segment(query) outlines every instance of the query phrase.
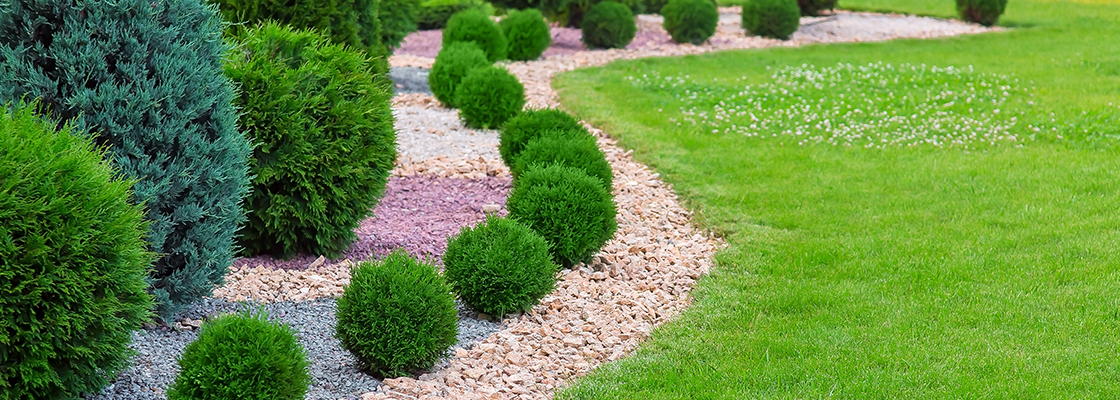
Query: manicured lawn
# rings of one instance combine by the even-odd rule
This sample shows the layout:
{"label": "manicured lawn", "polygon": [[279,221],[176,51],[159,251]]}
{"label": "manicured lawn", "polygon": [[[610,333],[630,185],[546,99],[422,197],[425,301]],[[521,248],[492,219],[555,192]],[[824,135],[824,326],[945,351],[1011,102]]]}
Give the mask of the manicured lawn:
{"label": "manicured lawn", "polygon": [[[1009,32],[927,41],[812,46],[629,61],[563,74],[554,82],[566,107],[620,139],[640,160],[656,168],[698,213],[699,223],[725,236],[731,246],[717,256],[718,267],[698,285],[695,304],[681,316],[656,331],[634,356],[602,367],[557,396],[563,399],[938,398],[1120,398],[1120,1],[1012,1],[1001,23],[1017,27]],[[909,3],[865,0],[842,3],[852,7],[952,14],[951,1]],[[913,127],[932,127],[957,139],[930,141]],[[932,68],[959,67],[959,74]]]}

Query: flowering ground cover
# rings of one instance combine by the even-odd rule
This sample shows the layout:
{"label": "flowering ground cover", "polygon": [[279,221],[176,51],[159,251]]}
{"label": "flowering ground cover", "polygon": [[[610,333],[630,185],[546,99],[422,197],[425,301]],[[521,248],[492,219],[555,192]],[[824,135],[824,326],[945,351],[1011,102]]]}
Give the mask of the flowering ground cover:
{"label": "flowering ground cover", "polygon": [[[568,72],[554,81],[564,106],[612,135],[676,187],[703,225],[724,235],[731,246],[717,256],[717,268],[697,285],[694,305],[680,317],[657,330],[634,356],[604,366],[558,395],[562,399],[658,398],[1109,398],[1120,396],[1117,379],[1120,282],[1120,46],[1120,2],[1113,0],[1063,2],[1012,0],[1000,23],[1010,31],[945,39],[781,48],[617,62],[606,67]],[[923,0],[894,4],[873,0],[852,1],[846,7],[952,15],[952,1],[940,6]]]}

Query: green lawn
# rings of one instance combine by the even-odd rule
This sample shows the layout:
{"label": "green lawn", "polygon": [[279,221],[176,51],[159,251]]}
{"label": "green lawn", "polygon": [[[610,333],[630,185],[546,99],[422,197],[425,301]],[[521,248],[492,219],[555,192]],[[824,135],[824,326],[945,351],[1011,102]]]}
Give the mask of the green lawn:
{"label": "green lawn", "polygon": [[[812,46],[629,61],[563,74],[554,81],[565,107],[613,135],[639,159],[657,169],[697,212],[700,224],[725,236],[731,246],[717,255],[717,267],[694,291],[696,302],[687,312],[659,329],[632,357],[602,367],[557,395],[561,399],[942,398],[1120,399],[1120,4],[1120,1],[1012,1],[1000,24],[1017,27],[1009,32],[937,40]],[[952,1],[842,1],[852,8],[952,15]],[[938,126],[955,140],[931,140],[922,134],[891,136],[912,127]],[[958,67],[950,73],[932,67]]]}

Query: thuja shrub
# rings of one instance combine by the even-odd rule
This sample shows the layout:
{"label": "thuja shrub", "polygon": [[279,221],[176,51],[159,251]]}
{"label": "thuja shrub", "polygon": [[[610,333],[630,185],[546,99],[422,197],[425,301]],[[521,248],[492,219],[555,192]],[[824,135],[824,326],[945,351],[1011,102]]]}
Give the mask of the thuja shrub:
{"label": "thuja shrub", "polygon": [[529,9],[523,11],[511,10],[506,18],[502,19],[499,25],[508,42],[508,58],[512,60],[526,61],[538,59],[551,43],[551,35],[549,27],[540,11],[535,9]]}
{"label": "thuja shrub", "polygon": [[304,349],[290,328],[280,323],[269,321],[264,311],[239,313],[220,316],[202,325],[197,339],[187,346],[178,360],[180,371],[166,393],[169,400],[207,400],[250,399],[303,400],[311,381]]}
{"label": "thuja shrub", "polygon": [[564,131],[575,130],[587,133],[586,129],[574,117],[562,110],[550,108],[525,110],[505,123],[501,128],[499,139],[499,153],[504,163],[511,168],[515,165],[516,157],[524,148],[528,142],[542,133],[551,130],[559,130]]}
{"label": "thuja shrub", "polygon": [[524,87],[515,76],[503,68],[491,66],[472,69],[461,81],[456,90],[454,104],[460,108],[460,115],[468,126],[474,128],[490,129],[499,127],[509,119],[520,113],[525,103]]}
{"label": "thuja shrub", "polygon": [[785,40],[789,38],[799,27],[800,11],[796,0],[750,0],[742,6],[742,27],[753,35],[764,36]]}
{"label": "thuja shrub", "polygon": [[611,237],[617,229],[616,207],[612,197],[599,179],[591,177],[579,169],[558,165],[531,167],[520,176],[507,201],[509,217],[528,225],[548,241],[554,261],[565,267],[590,260]]}
{"label": "thuja shrub", "polygon": [[248,190],[248,160],[251,150],[250,143],[237,128],[237,110],[233,107],[234,87],[222,71],[222,61],[229,49],[222,39],[222,23],[215,8],[198,0],[168,0],[153,3],[147,0],[98,1],[81,3],[31,0],[13,0],[0,7],[0,101],[39,97],[55,121],[72,121],[81,132],[96,133],[96,144],[109,148],[109,157],[122,175],[136,179],[134,200],[143,203],[151,222],[149,236],[150,250],[160,255],[151,272],[151,291],[158,305],[157,313],[165,320],[189,303],[210,294],[214,286],[221,284],[235,253],[234,236],[243,217],[241,203]]}
{"label": "thuja shrub", "polygon": [[452,16],[442,34],[442,45],[446,46],[455,42],[475,42],[486,54],[489,61],[494,62],[507,58],[507,49],[508,43],[500,28],[485,14],[476,9],[470,9],[456,14]]}
{"label": "thuja shrub", "polygon": [[480,49],[475,42],[454,42],[442,48],[437,56],[429,73],[428,80],[429,86],[434,96],[445,105],[454,108],[455,92],[463,78],[473,69],[490,66],[491,62],[487,58],[485,52]]}
{"label": "thuja shrub", "polygon": [[593,5],[583,19],[581,24],[582,38],[583,43],[592,48],[624,48],[633,40],[637,29],[633,14],[627,6],[613,1],[606,1]]}
{"label": "thuja shrub", "polygon": [[[416,0],[302,0],[283,1],[261,0],[213,0],[220,8],[226,20],[235,24],[231,26],[234,34],[240,34],[241,28],[255,26],[266,21],[273,21],[300,29],[314,29],[328,36],[336,43],[349,45],[361,49],[371,51],[377,55],[383,55],[380,50],[383,27],[381,18],[393,19],[393,15],[387,16],[380,15],[381,10],[387,10],[381,5],[382,1],[392,3],[412,1]],[[418,10],[404,10],[404,19],[414,18]]]}
{"label": "thuja shrub", "polygon": [[315,31],[298,31],[272,22],[247,31],[239,38],[241,51],[233,54],[226,67],[227,74],[242,86],[236,101],[242,112],[241,123],[257,146],[252,158],[253,191],[245,204],[247,219],[240,232],[241,243],[248,254],[268,253],[287,258],[301,252],[334,257],[345,251],[356,237],[353,231],[372,211],[383,191],[396,158],[395,135],[391,110],[391,95],[383,76],[373,73],[373,61],[363,53],[333,43]]}
{"label": "thuja shrub", "polygon": [[1006,8],[1007,0],[956,0],[958,12],[963,20],[981,24],[985,26],[994,26]]}
{"label": "thuja shrub", "polygon": [[418,369],[430,368],[456,341],[458,318],[452,289],[432,264],[415,260],[399,249],[378,262],[363,262],[351,271],[351,279],[337,303],[338,320],[335,335],[343,347],[353,354],[366,369],[387,377],[407,375]]}
{"label": "thuja shrub", "polygon": [[131,332],[150,318],[151,298],[146,292],[145,275],[155,255],[146,251],[144,214],[140,207],[129,203],[131,181],[118,179],[114,170],[88,138],[73,131],[69,123],[57,131],[54,122],[42,120],[34,111],[35,104],[12,107],[0,106],[0,399],[62,399],[100,391],[117,373],[129,366]]}
{"label": "thuja shrub", "polygon": [[613,173],[603,151],[598,147],[596,138],[583,130],[549,130],[528,141],[524,149],[517,155],[515,163],[510,169],[516,186],[517,179],[532,166],[544,166],[557,164],[582,170],[588,175],[599,180],[605,189],[610,193],[613,182]]}
{"label": "thuja shrub", "polygon": [[555,288],[558,266],[552,262],[547,242],[544,238],[525,225],[509,219],[491,215],[475,227],[464,227],[458,235],[449,238],[447,248],[443,258],[446,278],[460,298],[477,311],[499,317],[511,312],[527,311]]}
{"label": "thuja shrub", "polygon": [[835,0],[796,0],[802,16],[815,16],[820,15],[821,11],[826,10],[832,10],[836,7],[837,1]]}
{"label": "thuja shrub", "polygon": [[381,42],[390,47],[398,47],[403,39],[409,34],[417,31],[421,0],[377,0],[379,4],[378,15],[381,26]]}
{"label": "thuja shrub", "polygon": [[664,17],[663,26],[675,42],[682,43],[700,44],[708,40],[715,32],[719,18],[719,14],[715,4],[710,0],[670,0],[661,12]]}
{"label": "thuja shrub", "polygon": [[488,2],[484,0],[425,0],[420,5],[420,10],[418,20],[419,29],[427,30],[438,29],[443,29],[446,25],[447,21],[456,13],[470,9],[476,9],[487,15],[493,15],[495,10],[493,6]]}

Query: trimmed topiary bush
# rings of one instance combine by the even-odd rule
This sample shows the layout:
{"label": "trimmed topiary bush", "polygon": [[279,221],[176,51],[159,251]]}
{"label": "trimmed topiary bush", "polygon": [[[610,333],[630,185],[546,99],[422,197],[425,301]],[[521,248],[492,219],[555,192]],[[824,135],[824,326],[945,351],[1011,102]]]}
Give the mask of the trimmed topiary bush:
{"label": "trimmed topiary bush", "polygon": [[499,139],[499,153],[504,162],[508,167],[513,168],[518,154],[522,151],[529,141],[546,131],[553,130],[560,130],[564,131],[575,130],[589,134],[585,128],[576,119],[566,112],[558,109],[547,108],[545,109],[533,109],[527,110],[511,119],[501,127]]}
{"label": "trimmed topiary bush", "polygon": [[451,108],[455,108],[454,98],[456,90],[462,80],[471,70],[492,65],[483,51],[479,48],[475,42],[455,42],[443,47],[437,56],[429,73],[428,80],[429,86],[434,96],[442,103]]}
{"label": "trimmed topiary bush", "polygon": [[407,35],[417,30],[421,0],[377,0],[379,4],[377,15],[381,25],[381,42],[390,47],[396,48]]}
{"label": "trimmed topiary bush", "polygon": [[235,253],[234,236],[243,217],[241,202],[248,190],[248,160],[252,147],[237,127],[237,111],[232,105],[235,90],[222,70],[222,62],[229,49],[222,39],[222,23],[215,8],[196,0],[169,0],[155,3],[145,0],[98,1],[81,3],[14,0],[0,8],[0,102],[39,97],[54,121],[73,121],[79,131],[97,133],[95,144],[108,147],[111,160],[122,175],[136,179],[134,200],[143,204],[151,223],[148,238],[151,251],[160,255],[151,273],[151,287],[161,318],[168,319],[186,305],[211,293],[213,286],[221,284]]}
{"label": "trimmed topiary bush", "polygon": [[454,102],[460,109],[460,115],[468,127],[487,129],[499,127],[511,118],[520,113],[525,103],[524,87],[515,76],[502,68],[491,66],[472,69],[461,81],[456,90]]}
{"label": "trimmed topiary bush", "polygon": [[800,10],[797,4],[797,0],[750,0],[742,6],[742,27],[753,35],[764,36],[785,40],[789,38],[799,28]]}
{"label": "trimmed topiary bush", "polygon": [[56,132],[55,123],[38,118],[35,104],[11,108],[0,106],[0,399],[59,399],[100,392],[116,374],[129,366],[131,333],[151,317],[152,298],[146,294],[145,276],[155,255],[146,251],[144,214],[140,207],[129,204],[131,182],[115,178],[116,173],[87,137],[76,134],[68,123]]}
{"label": "trimmed topiary bush", "polygon": [[523,222],[540,234],[549,242],[554,261],[565,267],[590,260],[612,236],[617,228],[615,202],[600,180],[589,176],[581,170],[560,165],[551,165],[546,167],[531,167],[520,176],[507,201],[510,218]]}
{"label": "trimmed topiary bush", "polygon": [[522,173],[533,166],[544,166],[557,164],[582,170],[588,175],[600,180],[605,189],[610,193],[613,182],[613,173],[609,164],[605,158],[605,153],[598,147],[596,138],[582,130],[549,130],[528,141],[524,149],[518,153],[514,165],[510,168],[515,184]]}
{"label": "trimmed topiary bush", "polygon": [[180,372],[168,389],[168,400],[205,400],[250,399],[303,400],[311,381],[304,349],[288,326],[270,321],[262,310],[254,314],[248,311],[220,316],[202,325],[197,339],[187,346],[178,360]]}
{"label": "trimmed topiary bush", "polygon": [[633,14],[627,6],[613,1],[604,1],[591,7],[583,19],[581,25],[583,43],[592,48],[624,48],[633,40],[637,29]]}
{"label": "trimmed topiary bush", "polygon": [[452,16],[442,34],[442,43],[445,47],[454,42],[475,42],[486,54],[489,61],[494,62],[507,58],[507,50],[508,42],[498,26],[486,15],[477,9],[470,9],[456,14]]}
{"label": "trimmed topiary bush", "polygon": [[[296,29],[314,29],[330,37],[334,43],[346,44],[359,49],[368,50],[379,56],[384,54],[377,48],[381,46],[382,28],[379,12],[387,8],[380,6],[382,1],[395,2],[391,0],[344,0],[332,1],[310,0],[294,0],[285,2],[262,0],[214,0],[226,21],[236,23],[232,26],[234,35],[240,35],[239,30],[257,25],[266,21],[274,21],[291,26]],[[400,1],[416,1],[414,0],[396,0]]]}
{"label": "trimmed topiary bush", "polygon": [[661,10],[664,17],[663,26],[675,42],[682,43],[700,44],[708,40],[715,32],[719,18],[719,14],[715,4],[710,0],[670,0],[666,6]]}
{"label": "trimmed topiary bush", "polygon": [[493,15],[495,10],[493,6],[488,2],[484,0],[425,0],[420,5],[420,10],[418,20],[419,29],[426,30],[439,29],[443,29],[453,14],[470,9],[476,9],[487,15]]}
{"label": "trimmed topiary bush", "polygon": [[958,12],[963,20],[981,24],[985,26],[994,26],[1006,8],[1007,0],[956,0]]}
{"label": "trimmed topiary bush", "polygon": [[363,262],[350,272],[352,276],[337,304],[338,321],[335,334],[343,347],[355,355],[365,368],[388,377],[407,375],[415,370],[429,368],[456,342],[458,315],[451,288],[432,264],[417,261],[399,249],[378,262]]}
{"label": "trimmed topiary bush", "polygon": [[500,21],[499,26],[508,41],[508,58],[512,60],[526,61],[538,59],[551,43],[551,35],[549,27],[540,11],[535,9],[531,9],[523,11],[514,10],[509,12],[508,16]]}
{"label": "trimmed topiary bush", "polygon": [[477,311],[499,317],[511,312],[527,311],[555,287],[558,267],[552,262],[548,245],[544,238],[525,225],[509,219],[491,215],[475,227],[464,227],[458,235],[448,238],[447,249],[443,257],[445,274],[452,287],[459,297]]}
{"label": "trimmed topiary bush", "polygon": [[373,73],[372,60],[364,54],[330,42],[327,38],[313,31],[296,31],[272,22],[246,32],[240,39],[241,52],[232,56],[226,68],[228,75],[243,86],[236,103],[242,110],[242,125],[258,147],[253,154],[253,192],[246,203],[247,221],[241,229],[240,240],[248,254],[268,253],[287,258],[300,252],[333,257],[346,250],[356,237],[353,231],[372,211],[382,193],[396,158],[395,137],[388,86],[384,77]]}
{"label": "trimmed topiary bush", "polygon": [[820,15],[820,12],[824,10],[833,10],[836,6],[838,0],[796,0],[802,16],[815,16]]}

